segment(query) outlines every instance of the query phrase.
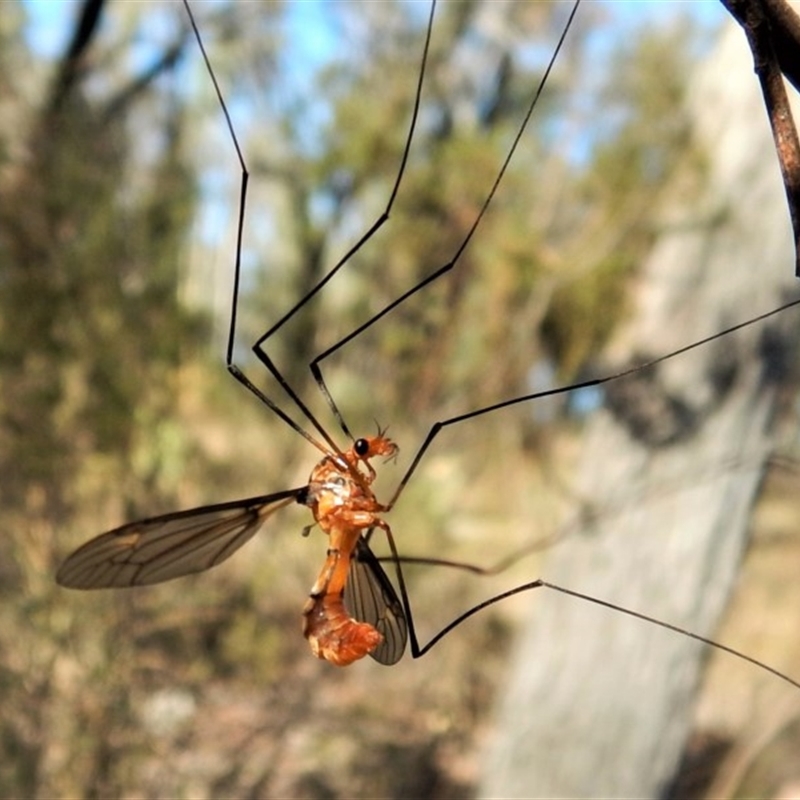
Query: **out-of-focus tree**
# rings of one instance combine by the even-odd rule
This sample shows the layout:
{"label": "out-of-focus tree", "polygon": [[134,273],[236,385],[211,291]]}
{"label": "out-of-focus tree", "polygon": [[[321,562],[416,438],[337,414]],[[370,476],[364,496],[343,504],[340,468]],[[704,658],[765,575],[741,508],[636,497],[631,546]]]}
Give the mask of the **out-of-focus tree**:
{"label": "out-of-focus tree", "polygon": [[[47,68],[25,44],[25,6],[4,6],[3,75],[5,118],[15,122],[4,127],[0,206],[0,494],[5,532],[0,549],[3,603],[2,642],[5,693],[15,686],[25,701],[4,703],[0,789],[3,795],[33,796],[53,786],[55,736],[69,742],[83,728],[111,730],[87,696],[68,714],[57,714],[63,688],[57,666],[71,629],[88,632],[87,621],[62,617],[52,577],[57,558],[76,526],[119,513],[137,493],[171,492],[163,477],[177,451],[164,440],[176,405],[175,373],[201,319],[184,311],[179,301],[181,250],[194,209],[196,185],[185,151],[184,100],[168,86],[187,40],[184,25],[174,25],[170,38],[154,49],[150,63],[136,69],[123,59],[139,25],[134,14],[114,18],[114,32],[100,35],[100,21],[108,11],[102,1],[73,5],[72,30],[64,54]],[[125,670],[100,676],[95,687],[111,701],[104,714],[124,707]],[[87,788],[77,769],[61,790],[85,795]],[[142,431],[163,447],[141,459]],[[153,127],[144,132],[136,115],[143,106],[153,112]],[[139,146],[145,134],[152,140],[149,152]]]}

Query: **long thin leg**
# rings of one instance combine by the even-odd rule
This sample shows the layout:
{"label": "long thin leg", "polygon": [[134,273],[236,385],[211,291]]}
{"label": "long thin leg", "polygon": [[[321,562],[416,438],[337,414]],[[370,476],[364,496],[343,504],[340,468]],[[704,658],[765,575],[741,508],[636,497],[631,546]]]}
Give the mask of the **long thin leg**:
{"label": "long thin leg", "polygon": [[[436,5],[436,0],[431,1],[425,40],[415,93],[412,114],[399,169],[385,209],[362,236],[311,290],[294,306],[259,338],[253,346],[254,353],[267,368],[283,385],[284,381],[277,371],[271,359],[262,346],[266,341],[315,296],[388,220],[404,175],[417,123],[429,51]],[[309,366],[319,388],[343,431],[351,441],[354,439],[320,372],[318,365],[322,359],[345,344],[361,332],[361,327],[333,347],[314,359]]]}
{"label": "long thin leg", "polygon": [[[476,217],[464,238],[449,261],[432,272],[361,325],[316,357],[309,366],[318,385],[331,404],[335,406],[325,383],[320,366],[323,361],[374,325],[378,321],[429,285],[446,275],[456,266],[486,214],[495,196],[537,105],[577,13],[581,0],[574,0],[574,4],[560,36],[504,160]],[[418,93],[421,88],[421,72]]]}
{"label": "long thin leg", "polygon": [[[514,595],[539,588],[546,588],[629,616],[688,637],[747,662],[767,671],[796,688],[800,688],[800,682],[767,664],[740,651],[687,630],[626,607],[613,603],[542,580],[537,579],[496,595],[480,603],[457,617],[430,639],[424,646],[419,647],[409,607],[406,611],[413,658],[417,658],[423,656],[448,634],[468,619],[484,609]],[[408,599],[401,591],[404,602]]]}
{"label": "long thin leg", "polygon": [[250,380],[234,362],[233,358],[241,277],[241,254],[248,185],[250,176],[231,117],[202,39],[188,0],[183,0],[190,22],[221,108],[234,146],[241,170],[241,178],[236,243],[236,250],[230,320],[225,358],[227,371],[291,428],[324,453],[328,454],[332,451],[341,454],[338,447],[318,421],[277,369],[273,367],[271,371],[281,387],[327,443],[327,447],[304,429]]}
{"label": "long thin leg", "polygon": [[788,302],[781,306],[732,326],[710,336],[635,366],[607,376],[561,387],[524,395],[464,413],[433,424],[399,483],[392,497],[385,507],[387,512],[393,507],[430,446],[440,431],[447,427],[524,402],[528,402],[540,398],[558,395],[581,389],[600,386],[607,383],[621,379],[705,345],[732,333],[770,318],[790,308],[800,305],[800,298]]}
{"label": "long thin leg", "polygon": [[[241,258],[245,212],[250,173],[243,155],[228,109],[206,51],[188,1],[183,0],[231,136],[241,170],[241,180],[231,313],[226,353],[226,366],[231,375],[266,405],[293,429],[325,453],[333,451],[341,455],[340,449],[277,367],[262,345],[315,297],[366,242],[370,240],[388,220],[404,175],[416,126],[436,4],[436,0],[432,0],[410,124],[397,176],[385,209],[360,238],[314,287],[293,306],[254,343],[252,350],[300,412],[311,424],[326,443],[327,447],[306,431],[251,382],[233,360],[241,275]],[[327,402],[343,431],[350,439],[354,438],[330,393],[312,365],[312,372]]]}
{"label": "long thin leg", "polygon": [[420,645],[414,623],[412,611],[401,564],[415,561],[487,574],[493,571],[460,562],[434,559],[409,559],[399,555],[390,526],[384,523],[379,526],[384,530],[392,555],[384,560],[394,561],[401,599],[407,624],[412,657],[421,658],[446,636],[476,614],[495,604],[518,594],[540,588],[544,588],[627,615],[662,628],[688,637],[763,669],[796,688],[800,689],[800,682],[769,665],[736,649],[694,633],[688,630],[626,607],[540,579],[528,582],[490,597],[457,616],[424,644]]}

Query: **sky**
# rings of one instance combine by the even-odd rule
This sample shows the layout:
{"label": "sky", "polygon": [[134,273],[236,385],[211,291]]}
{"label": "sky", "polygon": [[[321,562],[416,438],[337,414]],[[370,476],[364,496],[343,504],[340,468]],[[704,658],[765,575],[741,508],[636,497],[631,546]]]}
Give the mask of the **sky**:
{"label": "sky", "polygon": [[[283,32],[293,44],[281,51],[290,54],[290,61],[280,64],[280,74],[289,76],[292,82],[289,94],[299,97],[309,96],[304,86],[312,86],[313,76],[333,55],[341,43],[342,32],[335,28],[335,16],[328,13],[330,0],[296,0],[287,4],[287,14],[283,21]],[[692,16],[699,27],[713,26],[727,16],[719,0],[583,0],[587,5],[602,2],[612,16],[615,30],[640,23],[643,17],[662,26],[677,14]],[[26,35],[31,48],[41,57],[56,59],[63,52],[74,26],[72,18],[81,8],[83,0],[21,0],[29,18]],[[147,27],[140,29],[127,56],[131,74],[140,74],[164,49],[163,44],[173,38],[178,0],[114,0],[106,6],[108,11],[126,2],[146,3],[151,9],[144,18]],[[241,108],[241,99],[229,94],[228,101],[238,126],[244,131],[245,124],[256,111],[252,108]],[[607,34],[599,33],[594,46],[597,50],[596,63],[606,63],[606,52],[613,44]],[[218,5],[227,0],[194,0],[196,6],[207,10],[209,2]],[[107,14],[101,24],[107,25],[122,18]],[[427,9],[427,0],[409,0]],[[367,3],[380,0],[362,0]]]}
{"label": "sky", "polygon": [[[46,57],[55,57],[64,50],[65,38],[71,29],[70,21],[84,0],[22,0],[29,16],[28,39],[35,51]],[[332,35],[327,31],[325,7],[327,0],[300,0],[290,5],[289,23],[291,32],[298,45],[297,53],[299,60],[306,63],[323,61],[325,53],[332,51]],[[115,2],[147,2],[155,8],[165,8],[168,4],[172,5],[178,0],[115,0]]]}
{"label": "sky", "polygon": [[[54,57],[62,51],[65,45],[65,37],[71,28],[68,21],[80,6],[83,0],[22,0],[29,15],[28,37],[31,44],[37,52],[45,56]],[[302,64],[323,61],[326,54],[331,52],[333,35],[327,28],[325,9],[326,0],[300,0],[292,4],[289,19],[290,29],[297,42],[298,59]],[[679,11],[696,17],[699,24],[712,24],[725,14],[718,0],[607,0],[622,24],[646,15],[656,20],[663,19]],[[151,5],[164,8],[165,4],[176,0],[152,0]],[[115,0],[119,2],[131,2],[135,0]]]}

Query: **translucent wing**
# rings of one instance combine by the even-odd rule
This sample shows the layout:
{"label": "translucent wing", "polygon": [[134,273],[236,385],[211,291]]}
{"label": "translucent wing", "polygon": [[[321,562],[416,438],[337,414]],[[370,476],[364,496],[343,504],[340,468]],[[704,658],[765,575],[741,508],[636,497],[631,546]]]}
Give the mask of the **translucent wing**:
{"label": "translucent wing", "polygon": [[366,540],[362,537],[358,541],[351,563],[343,600],[348,611],[356,620],[373,625],[384,637],[380,645],[369,655],[383,665],[391,665],[399,661],[405,650],[407,639],[407,622],[402,605],[393,586],[381,565],[370,549]]}
{"label": "translucent wing", "polygon": [[59,568],[55,581],[62,586],[79,589],[117,588],[153,584],[209,569],[224,561],[250,539],[271,514],[304,495],[305,489],[296,489],[273,494],[177,512],[127,524],[96,537],[73,552]]}

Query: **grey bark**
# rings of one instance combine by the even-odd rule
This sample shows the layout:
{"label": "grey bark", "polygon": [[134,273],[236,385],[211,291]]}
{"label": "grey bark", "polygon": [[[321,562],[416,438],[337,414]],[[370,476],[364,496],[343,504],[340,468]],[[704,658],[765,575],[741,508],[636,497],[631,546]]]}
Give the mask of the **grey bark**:
{"label": "grey bark", "polygon": [[[673,414],[659,413],[655,428],[639,419],[636,436],[617,413],[599,412],[587,432],[578,484],[580,494],[598,507],[619,506],[617,510],[558,548],[544,565],[542,578],[640,611],[712,638],[734,583],[747,538],[749,516],[768,455],[776,389],[762,357],[766,326],[758,326],[662,365],[653,381],[633,380],[620,407],[629,409],[632,395],[657,393],[656,403]],[[655,797],[663,793],[681,755],[689,729],[693,701],[707,649],[691,639],[541,588],[530,597],[532,620],[515,653],[479,793],[483,797]],[[616,353],[632,359],[639,341],[658,348],[643,355],[656,356],[779,305],[794,286],[792,240],[779,172],[744,37],[732,24],[702,73],[693,82],[689,102],[697,138],[708,155],[709,182],[701,197],[674,210],[673,224],[663,233],[643,268],[637,292],[637,313]]]}

